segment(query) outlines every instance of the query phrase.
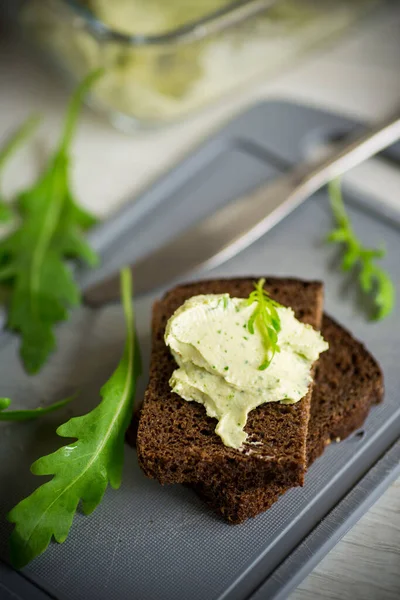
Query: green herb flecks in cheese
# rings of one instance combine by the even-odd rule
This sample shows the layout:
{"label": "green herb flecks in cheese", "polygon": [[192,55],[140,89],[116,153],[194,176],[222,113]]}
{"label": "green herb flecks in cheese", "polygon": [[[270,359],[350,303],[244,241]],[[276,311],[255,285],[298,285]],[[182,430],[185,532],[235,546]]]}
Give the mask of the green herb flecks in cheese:
{"label": "green herb flecks in cheese", "polygon": [[232,298],[227,294],[217,295],[203,295],[192,297],[181,306],[168,321],[165,334],[165,343],[169,346],[178,366],[170,380],[171,389],[185,400],[204,404],[208,415],[218,420],[216,431],[225,445],[238,448],[246,441],[247,435],[244,430],[249,412],[261,404],[268,402],[295,403],[305,396],[311,380],[311,368],[321,352],[327,350],[328,345],[317,331],[297,320],[292,310],[274,303],[274,317],[279,324],[274,352],[269,354],[270,360],[266,368],[266,336],[262,325],[254,317],[257,307],[257,299],[250,303],[248,299]]}

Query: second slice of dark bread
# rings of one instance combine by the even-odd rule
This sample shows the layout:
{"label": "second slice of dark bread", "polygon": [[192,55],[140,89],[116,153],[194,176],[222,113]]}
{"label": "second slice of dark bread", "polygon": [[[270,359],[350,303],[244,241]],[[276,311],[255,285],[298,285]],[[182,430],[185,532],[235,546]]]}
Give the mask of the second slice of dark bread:
{"label": "second slice of dark bread", "polygon": [[[311,389],[301,401],[292,405],[282,405],[278,403],[266,403],[250,412],[245,430],[249,435],[249,443],[241,450],[226,447],[215,432],[217,421],[207,416],[203,405],[193,402],[187,402],[171,391],[169,381],[176,364],[164,342],[164,334],[167,321],[183,302],[194,295],[228,293],[233,297],[247,298],[252,291],[256,278],[203,281],[177,287],[169,292],[153,307],[152,340],[152,351],[149,382],[142,407],[137,434],[137,447],[139,464],[147,476],[158,479],[162,483],[222,483],[247,489],[263,486],[272,481],[278,481],[287,485],[302,485],[306,469],[306,439],[310,411]],[[321,324],[323,300],[323,285],[319,282],[308,282],[291,279],[266,278],[265,288],[271,297],[283,305],[292,307],[298,319],[319,329]]]}
{"label": "second slice of dark bread", "polygon": [[[312,464],[316,458],[322,454],[326,445],[337,438],[344,439],[363,424],[372,404],[379,403],[383,398],[383,378],[379,365],[363,345],[352,337],[350,333],[324,314],[322,328],[322,334],[329,343],[329,350],[321,355],[318,362],[312,399],[307,442],[308,465]],[[265,487],[252,490],[244,490],[239,486],[227,486],[222,483],[209,484],[205,483],[194,486],[195,491],[207,502],[214,511],[231,523],[240,523],[268,509],[290,487],[274,482]]]}

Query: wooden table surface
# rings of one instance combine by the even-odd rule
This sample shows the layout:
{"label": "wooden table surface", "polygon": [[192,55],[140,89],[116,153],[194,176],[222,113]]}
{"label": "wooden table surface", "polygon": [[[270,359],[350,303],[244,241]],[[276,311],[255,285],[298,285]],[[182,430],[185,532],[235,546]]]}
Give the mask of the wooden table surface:
{"label": "wooden table surface", "polygon": [[[100,216],[105,216],[125,201],[130,199],[153,178],[182,156],[190,147],[227,119],[250,103],[265,98],[289,98],[357,116],[369,120],[376,120],[400,104],[400,7],[398,3],[376,17],[366,20],[346,35],[340,44],[320,50],[278,77],[245,90],[223,104],[186,122],[151,133],[126,136],[112,129],[87,110],[84,114],[75,145],[74,180],[78,198]],[[316,600],[320,598],[378,600],[400,598],[400,481],[397,481],[314,570],[291,596],[291,600]],[[9,37],[2,35],[0,39],[0,133],[16,125],[30,112],[36,109],[47,115],[41,130],[41,138],[51,143],[57,137],[66,99],[65,89]],[[23,187],[37,169],[37,156],[33,162],[30,155],[23,152],[9,167],[2,182],[4,193]]]}
{"label": "wooden table surface", "polygon": [[400,596],[400,480],[397,480],[375,504],[342,539],[290,596],[290,600],[317,600],[324,599],[359,600],[398,600]]}

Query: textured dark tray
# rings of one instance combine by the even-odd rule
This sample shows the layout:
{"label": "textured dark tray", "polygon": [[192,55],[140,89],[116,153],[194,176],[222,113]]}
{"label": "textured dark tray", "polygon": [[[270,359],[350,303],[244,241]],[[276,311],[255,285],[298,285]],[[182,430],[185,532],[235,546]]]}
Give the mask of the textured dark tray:
{"label": "textured dark tray", "polygon": [[[363,340],[383,366],[387,388],[385,403],[373,409],[360,437],[356,435],[341,444],[332,444],[308,472],[305,487],[288,491],[268,512],[240,526],[231,527],[214,517],[190,490],[180,486],[162,487],[144,477],[137,464],[135,451],[127,447],[123,484],[119,492],[108,490],[103,502],[91,517],[77,516],[67,542],[53,546],[19,575],[4,565],[0,571],[0,598],[36,598],[51,598],[74,600],[171,600],[175,599],[210,600],[285,597],[399,472],[399,446],[391,448],[400,434],[398,344],[400,337],[400,309],[380,325],[368,323],[353,287],[338,270],[335,250],[322,242],[332,223],[325,190],[315,195],[253,246],[213,272],[213,276],[272,274],[322,279],[325,283],[326,310]],[[119,214],[92,233],[92,240],[103,256],[103,268],[97,272],[79,274],[84,285],[115,267],[138,257],[215,208],[303,158],[318,143],[354,129],[356,124],[335,115],[287,103],[269,103],[256,106],[237,118]],[[124,339],[124,323],[119,305],[97,313],[82,308],[74,313],[70,322],[59,328],[59,350],[42,373],[32,380],[25,376],[16,357],[16,340],[5,332],[0,339],[0,376],[3,394],[15,398],[16,403],[35,406],[42,398],[53,399],[78,386],[83,389],[83,400],[40,422],[20,425],[0,424],[0,449],[7,458],[0,466],[0,556],[7,562],[7,538],[10,528],[3,518],[6,511],[41,481],[28,473],[31,461],[61,444],[54,434],[55,427],[71,413],[81,413],[96,403],[98,387],[117,362]],[[362,199],[348,196],[351,217],[363,238],[373,245],[385,241],[388,253],[385,264],[398,284],[400,277],[400,231],[364,208]],[[151,304],[155,296],[138,299],[136,306],[139,333],[146,366],[148,358]],[[400,156],[399,148],[391,149],[392,157]]]}

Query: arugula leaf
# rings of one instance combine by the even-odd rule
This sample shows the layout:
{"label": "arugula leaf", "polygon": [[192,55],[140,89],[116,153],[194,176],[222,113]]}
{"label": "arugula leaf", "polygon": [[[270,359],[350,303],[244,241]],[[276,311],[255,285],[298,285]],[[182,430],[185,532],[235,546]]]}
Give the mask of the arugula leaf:
{"label": "arugula leaf", "polygon": [[21,335],[21,357],[28,373],[37,373],[55,347],[54,325],[68,318],[68,309],[80,304],[80,293],[65,259],[82,259],[92,266],[97,263],[97,256],[84,239],[83,232],[95,222],[94,218],[76,205],[69,188],[69,148],[75,128],[79,109],[83,98],[101,73],[96,72],[89,75],[78,87],[70,101],[63,134],[59,147],[39,181],[30,189],[20,195],[17,202],[21,220],[20,226],[0,243],[0,280],[11,287],[7,326]]}
{"label": "arugula leaf", "polygon": [[367,294],[374,294],[374,301],[376,308],[375,320],[381,320],[392,312],[395,301],[395,289],[390,277],[385,271],[375,264],[375,260],[382,259],[385,255],[385,249],[365,248],[354,232],[351,222],[346,212],[342,196],[340,182],[336,180],[331,182],[328,187],[331,207],[337,226],[327,237],[327,242],[344,244],[344,255],[341,266],[343,271],[348,271],[355,267],[359,267],[358,274],[359,284],[363,292]]}
{"label": "arugula leaf", "polygon": [[254,334],[255,330],[254,326],[256,325],[261,335],[265,351],[265,357],[262,363],[259,367],[259,370],[265,370],[271,362],[276,352],[280,351],[278,343],[278,335],[281,329],[280,320],[279,316],[276,310],[280,305],[269,297],[267,293],[264,289],[265,279],[261,279],[255,284],[255,289],[250,295],[247,301],[248,305],[257,304],[248,322],[247,326],[250,333]]}
{"label": "arugula leaf", "polygon": [[[36,128],[40,120],[38,115],[32,115],[20,125],[13,135],[8,139],[6,143],[0,151],[0,176],[4,165],[25,140],[31,135]],[[5,202],[5,201],[0,191],[0,222],[8,222],[12,219],[13,213],[11,206]]]}
{"label": "arugula leaf", "polygon": [[26,409],[3,412],[11,405],[11,400],[7,398],[0,398],[0,421],[24,421],[36,419],[46,414],[51,413],[63,407],[75,398],[75,395],[74,395],[45,407],[39,407],[35,409]]}
{"label": "arugula leaf", "polygon": [[101,390],[102,400],[96,408],[85,415],[71,419],[57,429],[58,436],[76,439],[55,452],[39,459],[30,467],[34,475],[53,475],[52,479],[38,488],[10,511],[8,520],[16,525],[11,536],[11,559],[14,566],[20,568],[45,551],[52,538],[61,544],[67,537],[80,500],[84,514],[90,514],[101,501],[108,484],[115,489],[120,488],[122,472],[124,445],[124,435],[130,421],[133,405],[136,380],[140,372],[140,356],[137,351],[132,303],[132,285],[130,269],[123,269],[121,273],[121,290],[127,329],[127,338],[123,356],[115,372]]}

